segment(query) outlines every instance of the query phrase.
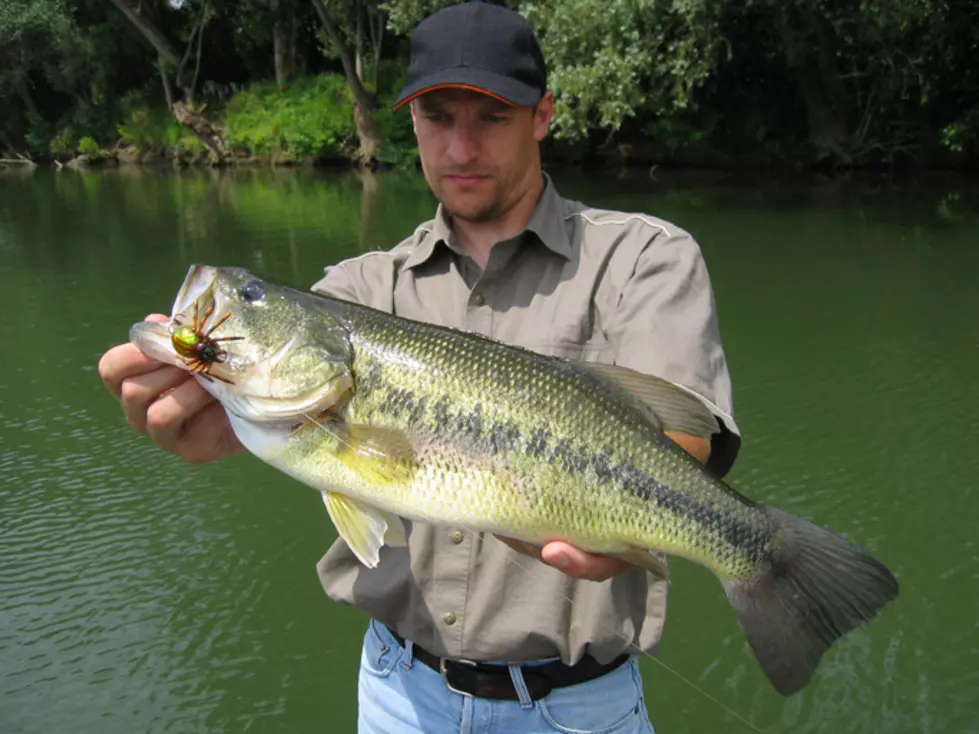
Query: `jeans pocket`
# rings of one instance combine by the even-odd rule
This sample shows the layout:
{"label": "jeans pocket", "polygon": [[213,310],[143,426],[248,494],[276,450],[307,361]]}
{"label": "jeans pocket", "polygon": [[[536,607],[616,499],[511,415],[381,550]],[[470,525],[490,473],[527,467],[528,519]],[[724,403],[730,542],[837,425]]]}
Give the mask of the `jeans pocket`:
{"label": "jeans pocket", "polygon": [[383,678],[389,676],[395,666],[403,657],[405,651],[391,635],[389,631],[374,620],[371,620],[364,638],[361,662],[361,666],[364,671],[376,677]]}
{"label": "jeans pocket", "polygon": [[563,688],[556,689],[538,703],[542,717],[551,728],[563,734],[613,734],[619,732],[644,731],[645,711],[637,662],[633,658],[615,670],[595,680]]}

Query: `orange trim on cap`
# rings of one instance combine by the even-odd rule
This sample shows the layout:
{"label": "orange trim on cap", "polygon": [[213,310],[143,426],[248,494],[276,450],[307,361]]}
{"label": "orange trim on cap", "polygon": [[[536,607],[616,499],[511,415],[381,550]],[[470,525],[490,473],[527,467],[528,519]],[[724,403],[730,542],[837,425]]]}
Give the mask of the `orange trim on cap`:
{"label": "orange trim on cap", "polygon": [[394,106],[392,110],[396,110],[410,102],[419,96],[428,92],[440,89],[451,88],[458,88],[481,93],[496,99],[510,106],[519,106],[514,103],[494,93],[482,88],[470,85],[454,83],[448,83],[431,86],[421,90],[411,95]]}

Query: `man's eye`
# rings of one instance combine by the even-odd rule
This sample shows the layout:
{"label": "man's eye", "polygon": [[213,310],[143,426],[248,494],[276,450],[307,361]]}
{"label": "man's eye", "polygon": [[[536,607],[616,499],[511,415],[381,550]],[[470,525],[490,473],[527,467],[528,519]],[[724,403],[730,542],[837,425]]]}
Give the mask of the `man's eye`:
{"label": "man's eye", "polygon": [[444,114],[438,113],[430,113],[425,116],[427,120],[433,123],[441,123],[445,121],[446,117]]}
{"label": "man's eye", "polygon": [[508,117],[504,115],[487,115],[485,119],[489,122],[494,124],[503,123],[507,121]]}

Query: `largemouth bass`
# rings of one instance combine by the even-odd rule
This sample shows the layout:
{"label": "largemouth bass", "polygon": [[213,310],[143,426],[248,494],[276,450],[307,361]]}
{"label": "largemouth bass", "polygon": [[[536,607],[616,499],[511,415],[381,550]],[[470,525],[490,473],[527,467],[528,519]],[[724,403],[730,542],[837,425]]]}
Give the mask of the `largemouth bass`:
{"label": "largemouth bass", "polygon": [[777,691],[789,696],[809,683],[825,651],[839,638],[876,616],[898,593],[898,582],[887,568],[856,545],[811,522],[746,498],[717,478],[663,433],[670,428],[706,436],[717,424],[709,409],[685,388],[622,368],[577,363],[540,354],[475,334],[407,320],[363,306],[275,285],[240,269],[192,266],[176,298],[169,324],[142,322],[133,325],[129,338],[148,355],[188,369],[223,406],[240,441],[255,456],[320,492],[338,532],[365,566],[376,566],[381,545],[405,545],[403,520],[459,526],[539,544],[561,538],[587,551],[622,556],[665,579],[667,554],[708,567],[720,581],[762,669]]}

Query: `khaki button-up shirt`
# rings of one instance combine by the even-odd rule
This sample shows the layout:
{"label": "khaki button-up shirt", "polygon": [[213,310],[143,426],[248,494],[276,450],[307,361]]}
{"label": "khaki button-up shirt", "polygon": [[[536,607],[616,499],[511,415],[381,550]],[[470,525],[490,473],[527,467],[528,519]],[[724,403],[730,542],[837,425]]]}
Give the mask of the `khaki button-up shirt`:
{"label": "khaki button-up shirt", "polygon": [[[312,290],[357,302],[408,318],[477,332],[543,353],[579,360],[622,365],[684,385],[699,395],[718,419],[719,431],[712,436],[710,468],[722,476],[730,468],[741,441],[732,414],[731,385],[718,328],[711,286],[698,245],[688,233],[667,222],[645,215],[595,209],[560,197],[547,176],[545,191],[528,226],[518,237],[495,244],[484,270],[462,252],[442,210],[391,251],[374,252],[328,267]],[[317,565],[321,582],[330,599],[355,606],[427,650],[442,656],[472,660],[517,662],[558,657],[572,665],[587,652],[603,663],[637,647],[651,654],[659,644],[665,617],[667,585],[638,567],[601,583],[576,580],[534,559],[516,553],[493,536],[408,522],[408,548],[383,547],[377,569],[364,568],[340,538]]]}

